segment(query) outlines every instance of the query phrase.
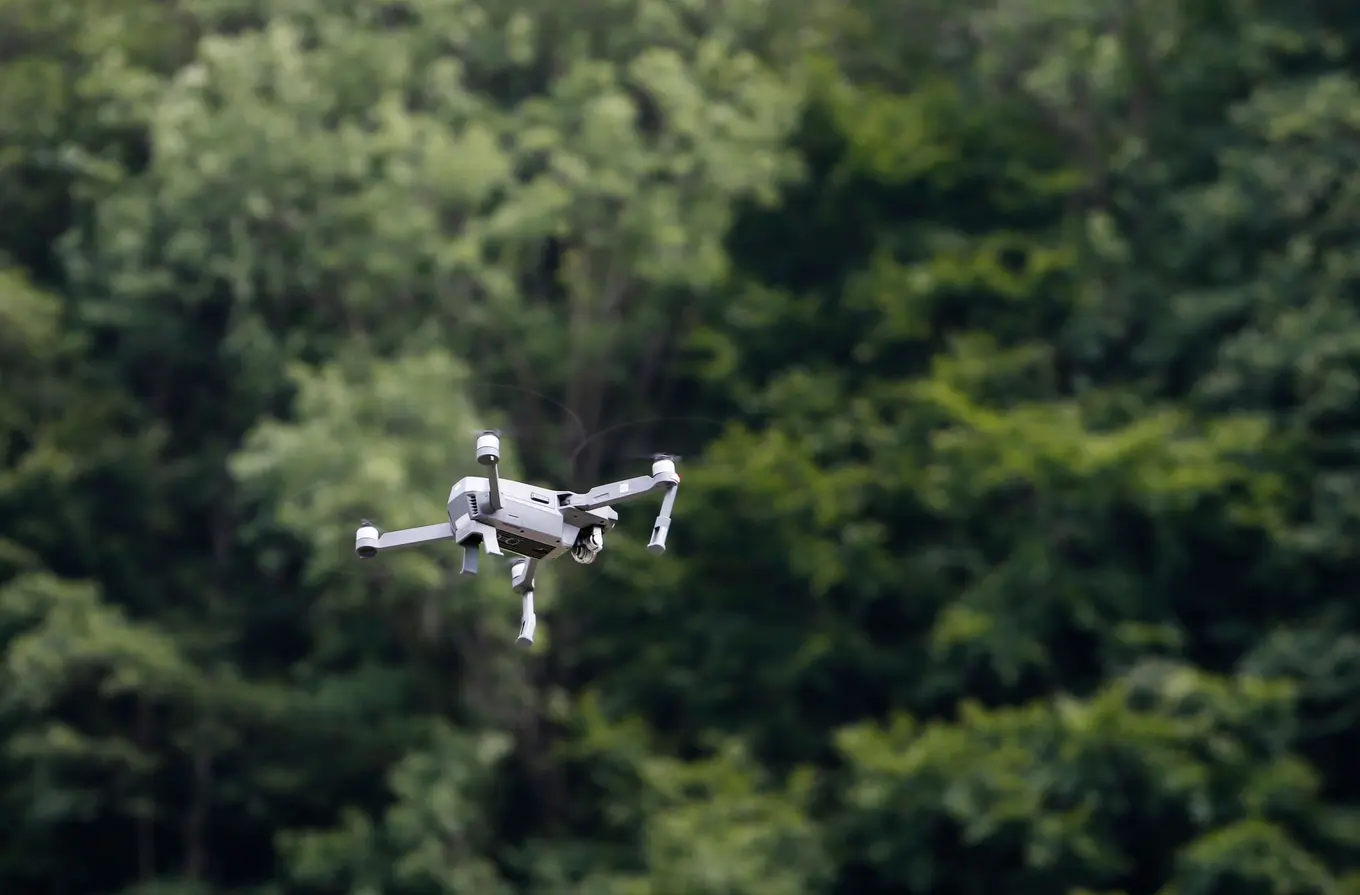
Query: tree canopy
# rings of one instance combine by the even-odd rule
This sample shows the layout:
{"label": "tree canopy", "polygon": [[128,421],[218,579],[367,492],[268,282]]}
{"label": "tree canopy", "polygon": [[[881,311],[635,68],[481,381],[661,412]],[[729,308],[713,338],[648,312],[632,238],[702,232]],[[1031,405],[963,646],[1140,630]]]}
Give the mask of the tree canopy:
{"label": "tree canopy", "polygon": [[[0,891],[88,895],[1360,895],[1360,602],[1360,20],[1336,3],[878,0],[497,0],[0,0]],[[472,471],[474,431],[503,428],[508,474],[571,489],[638,472],[639,454],[679,450],[684,478],[667,555],[646,554],[647,509],[627,508],[596,565],[552,564],[541,573],[539,643],[516,648],[517,603],[499,566],[460,577],[457,550],[413,551],[361,565],[348,542],[361,517],[399,528],[439,520],[449,482]]]}

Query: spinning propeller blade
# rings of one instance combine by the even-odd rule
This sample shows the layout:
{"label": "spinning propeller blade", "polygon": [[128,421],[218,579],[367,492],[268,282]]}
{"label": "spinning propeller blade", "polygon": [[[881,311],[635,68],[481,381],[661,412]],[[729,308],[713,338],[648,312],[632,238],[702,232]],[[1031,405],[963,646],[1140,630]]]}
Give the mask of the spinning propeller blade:
{"label": "spinning propeller blade", "polygon": [[657,452],[653,453],[628,454],[624,459],[657,461],[660,460],[670,460],[674,462],[678,462],[683,459],[681,455],[662,452]]}

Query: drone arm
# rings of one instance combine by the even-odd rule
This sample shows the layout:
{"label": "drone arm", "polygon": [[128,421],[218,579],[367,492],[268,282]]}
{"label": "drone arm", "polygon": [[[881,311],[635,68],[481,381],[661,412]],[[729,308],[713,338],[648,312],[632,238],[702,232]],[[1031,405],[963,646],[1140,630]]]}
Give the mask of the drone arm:
{"label": "drone arm", "polygon": [[[376,529],[368,528],[361,528],[356,539],[361,558],[367,558],[377,553],[420,546],[430,543],[452,539],[455,533],[448,521],[431,525],[386,532],[376,535]],[[371,550],[362,550],[367,546]]]}
{"label": "drone arm", "polygon": [[573,496],[570,502],[572,507],[586,511],[591,511],[607,506],[615,505],[646,496],[660,489],[670,487],[671,483],[651,476],[638,476],[614,482],[596,487],[586,494]]}
{"label": "drone arm", "polygon": [[657,515],[647,549],[654,555],[659,555],[665,552],[668,533],[671,520],[671,515],[678,492],[678,484],[666,483],[667,489]]}
{"label": "drone arm", "polygon": [[489,486],[489,492],[486,510],[493,513],[502,507],[499,474],[500,445],[499,434],[489,430],[479,434],[476,445],[476,457],[479,464],[486,467]]}
{"label": "drone arm", "polygon": [[499,463],[493,463],[487,467],[489,487],[489,493],[486,511],[493,513],[502,507],[500,488],[500,482],[498,469]]}

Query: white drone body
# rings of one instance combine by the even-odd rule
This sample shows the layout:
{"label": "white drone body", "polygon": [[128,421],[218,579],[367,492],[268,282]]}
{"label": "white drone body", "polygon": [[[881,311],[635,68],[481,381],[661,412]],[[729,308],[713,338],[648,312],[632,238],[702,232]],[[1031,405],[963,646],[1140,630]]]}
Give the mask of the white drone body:
{"label": "white drone body", "polygon": [[660,491],[664,494],[648,546],[649,553],[663,554],[679,482],[673,457],[656,455],[650,476],[639,476],[602,485],[585,494],[549,489],[499,477],[500,441],[498,433],[490,430],[477,435],[476,461],[488,469],[487,477],[467,476],[454,483],[447,501],[448,520],[431,525],[382,533],[373,523],[364,520],[356,534],[356,555],[365,560],[381,552],[452,540],[464,548],[462,574],[477,575],[480,549],[494,555],[511,554],[511,588],[522,595],[522,622],[518,643],[532,645],[536,624],[532,595],[537,565],[569,552],[578,563],[591,563],[602,548],[604,534],[615,526],[619,517],[612,506]]}

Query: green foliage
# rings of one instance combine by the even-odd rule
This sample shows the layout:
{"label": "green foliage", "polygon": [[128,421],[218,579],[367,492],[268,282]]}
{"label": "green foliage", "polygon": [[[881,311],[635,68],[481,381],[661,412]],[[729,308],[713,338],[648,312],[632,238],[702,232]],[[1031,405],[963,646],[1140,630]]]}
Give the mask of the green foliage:
{"label": "green foliage", "polygon": [[[1259,0],[1192,8],[1164,0],[1034,3],[537,0],[183,0],[173,3],[0,1],[0,812],[0,889],[120,895],[867,895],[889,893],[1357,894],[1360,623],[1350,592],[1360,528],[1357,108],[1360,20],[1327,7]],[[348,540],[361,517],[394,527],[438,521],[450,481],[471,470],[473,431],[505,428],[507,474],[577,488],[624,468],[633,449],[690,449],[669,553],[644,552],[645,509],[630,508],[596,565],[555,564],[542,573],[540,641],[529,653],[513,647],[516,607],[502,568],[463,579],[453,549],[357,563]],[[700,445],[662,444],[658,418],[713,424]]]}
{"label": "green foliage", "polygon": [[293,877],[302,882],[354,892],[470,893],[511,891],[485,854],[494,832],[488,825],[484,807],[486,783],[509,748],[505,737],[493,734],[474,737],[440,729],[431,748],[405,756],[391,771],[389,784],[395,801],[378,824],[360,814],[350,813],[342,827],[334,831],[286,836],[281,847],[290,860]]}
{"label": "green foliage", "polygon": [[[1088,699],[1059,697],[1050,703],[992,710],[965,702],[956,722],[917,726],[901,718],[888,729],[852,728],[841,733],[840,744],[855,770],[844,834],[891,878],[908,887],[928,889],[964,873],[986,873],[966,866],[982,855],[1017,890],[1098,890],[1166,867],[1170,891],[1215,891],[1225,877],[1253,891],[1335,891],[1339,882],[1299,841],[1334,834],[1332,810],[1320,804],[1316,774],[1287,752],[1294,722],[1289,686],[1247,676],[1222,680],[1176,663],[1150,662],[1131,669]],[[937,839],[949,845],[933,852],[903,846],[912,839]],[[1027,869],[1016,875],[1009,867],[1017,859]],[[1229,857],[1238,848],[1253,858]]]}
{"label": "green foliage", "polygon": [[714,6],[693,23],[672,4],[653,0],[581,8],[583,31],[570,14],[536,2],[484,4],[468,1],[403,3],[404,14],[389,17],[386,4],[283,3],[256,11],[259,26],[204,36],[193,59],[159,89],[146,111],[154,158],[146,175],[97,206],[89,238],[70,241],[70,269],[88,291],[119,296],[98,304],[153,341],[162,316],[230,301],[225,349],[261,392],[290,361],[357,341],[383,353],[401,350],[415,330],[475,363],[484,379],[562,395],[591,431],[611,421],[603,406],[612,399],[635,415],[675,345],[673,330],[727,271],[721,243],[738,201],[769,200],[796,160],[783,141],[796,118],[800,93],[785,41],[757,1]]}

